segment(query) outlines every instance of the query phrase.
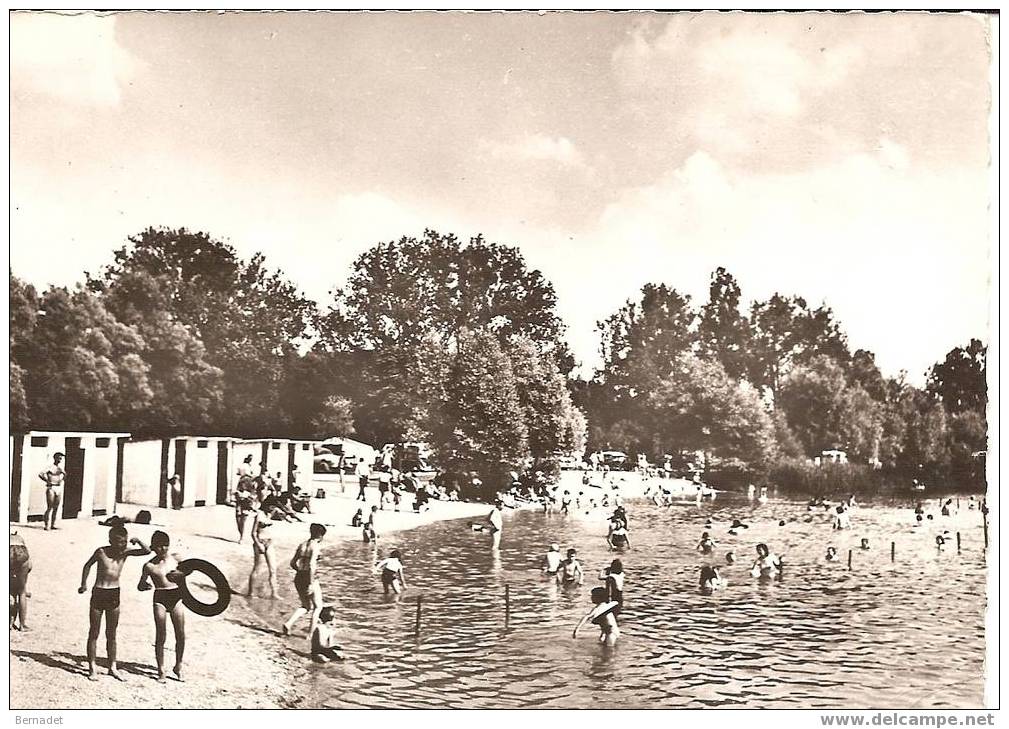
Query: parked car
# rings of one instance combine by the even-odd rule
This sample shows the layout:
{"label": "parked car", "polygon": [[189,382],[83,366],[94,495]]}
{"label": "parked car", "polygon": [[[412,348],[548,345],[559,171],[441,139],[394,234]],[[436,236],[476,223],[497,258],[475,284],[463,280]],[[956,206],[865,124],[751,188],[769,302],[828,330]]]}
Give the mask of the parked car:
{"label": "parked car", "polygon": [[630,467],[630,460],[626,453],[618,451],[602,451],[600,454],[602,458],[602,463],[607,466],[612,470],[628,470]]}

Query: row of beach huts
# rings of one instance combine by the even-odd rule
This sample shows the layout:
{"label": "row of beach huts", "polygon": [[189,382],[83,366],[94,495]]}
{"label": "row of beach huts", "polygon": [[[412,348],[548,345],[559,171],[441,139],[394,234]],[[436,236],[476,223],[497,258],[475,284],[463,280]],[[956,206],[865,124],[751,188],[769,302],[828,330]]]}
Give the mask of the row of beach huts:
{"label": "row of beach huts", "polygon": [[[250,454],[256,467],[264,463],[271,474],[281,473],[281,482],[286,484],[292,469],[296,466],[308,485],[312,476],[315,447],[320,441],[281,439],[247,440],[217,436],[179,436],[157,439],[134,439],[128,433],[65,432],[33,431],[9,437],[10,520],[20,522],[41,519],[46,509],[45,483],[38,476],[52,464],[55,452],[66,454],[62,467],[66,473],[61,518],[85,518],[116,513],[119,504],[166,508],[199,507],[227,503],[235,484],[238,465]],[[173,494],[168,480],[174,475],[180,476],[181,487]]]}

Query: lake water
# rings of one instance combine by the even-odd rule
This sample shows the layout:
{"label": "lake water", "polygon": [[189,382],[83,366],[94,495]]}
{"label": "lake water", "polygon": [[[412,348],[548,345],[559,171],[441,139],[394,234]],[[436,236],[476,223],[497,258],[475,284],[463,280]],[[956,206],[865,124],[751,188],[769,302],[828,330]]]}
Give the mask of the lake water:
{"label": "lake water", "polygon": [[[523,511],[508,513],[499,549],[492,549],[490,536],[470,530],[466,522],[444,522],[382,539],[379,555],[397,547],[404,551],[409,588],[399,601],[383,596],[380,581],[370,570],[376,552],[367,544],[345,544],[327,548],[320,568],[326,597],[340,601],[340,636],[349,658],[345,664],[309,665],[299,682],[312,707],[614,708],[681,707],[872,708],[982,707],[983,699],[984,622],[986,569],[980,512],[969,511],[936,520],[917,530],[910,508],[866,507],[854,511],[851,531],[835,532],[822,511],[809,522],[805,503],[776,502],[760,505],[735,496],[697,505],[688,501],[664,509],[645,502],[628,503],[633,550],[621,554],[627,572],[620,641],[612,649],[598,644],[598,629],[588,624],[575,640],[571,629],[591,605],[588,594],[600,570],[616,555],[606,550],[604,519]],[[587,576],[584,587],[564,591],[539,573],[540,558],[551,542],[577,547]],[[748,576],[758,541],[786,557],[783,578],[770,582]],[[698,571],[707,558],[719,566],[729,588],[706,596],[697,591]],[[694,548],[708,518],[719,546],[712,558],[701,557]],[[953,543],[940,553],[934,537],[944,529],[962,534],[962,552]],[[733,517],[751,525],[737,537],[726,533]],[[828,544],[837,546],[841,561],[829,564],[823,557]],[[422,596],[421,630],[415,639],[416,597]],[[731,548],[741,557],[735,565],[725,565],[724,554]],[[510,590],[510,616],[505,625],[505,585]],[[870,551],[858,549],[861,536],[870,538]],[[896,541],[896,561],[890,562],[890,541]],[[854,549],[852,571],[846,567],[849,548]]]}

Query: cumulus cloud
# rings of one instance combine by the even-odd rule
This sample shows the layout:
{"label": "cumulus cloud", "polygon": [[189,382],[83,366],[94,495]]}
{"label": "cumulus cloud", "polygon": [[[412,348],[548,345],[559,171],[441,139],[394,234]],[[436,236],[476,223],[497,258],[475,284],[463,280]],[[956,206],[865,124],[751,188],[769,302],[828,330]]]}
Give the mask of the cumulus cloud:
{"label": "cumulus cloud", "polygon": [[10,76],[13,95],[40,94],[74,104],[89,106],[113,106],[119,103],[122,88],[139,70],[140,62],[116,41],[116,17],[87,13],[70,15],[42,12],[17,12],[10,16]]}
{"label": "cumulus cloud", "polygon": [[[986,334],[989,258],[985,211],[988,195],[986,176],[964,170],[939,174],[915,164],[900,146],[883,138],[873,153],[854,155],[817,170],[791,173],[741,174],[703,150],[650,184],[626,190],[607,205],[581,244],[579,257],[568,253],[548,268],[562,293],[560,300],[578,352],[591,352],[595,346],[592,324],[612,312],[647,281],[666,282],[704,302],[711,271],[725,265],[739,279],[745,297],[764,298],[775,292],[804,295],[815,305],[826,300],[852,335],[852,346],[877,350],[881,366],[892,375],[905,366],[916,381],[926,367],[965,337],[965,323],[978,335]],[[597,279],[603,267],[607,285],[580,289],[580,282]]]}

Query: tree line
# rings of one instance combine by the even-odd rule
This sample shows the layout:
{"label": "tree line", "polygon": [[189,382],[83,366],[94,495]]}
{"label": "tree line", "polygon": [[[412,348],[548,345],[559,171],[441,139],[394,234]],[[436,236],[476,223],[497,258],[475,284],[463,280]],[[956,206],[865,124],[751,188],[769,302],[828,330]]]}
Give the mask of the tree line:
{"label": "tree line", "polygon": [[702,451],[726,479],[761,480],[785,468],[789,478],[796,479],[796,468],[828,450],[843,450],[851,460],[894,480],[955,481],[960,487],[983,487],[987,431],[986,348],[978,338],[954,349],[930,369],[924,389],[908,384],[905,372],[887,379],[878,369],[873,352],[861,349],[851,351],[839,322],[828,306],[811,307],[803,298],[776,293],[764,301],[754,301],[744,313],[740,286],[728,270],[719,267],[712,275],[707,301],[695,308],[688,296],[661,284],[649,284],[611,316],[598,324],[603,364],[590,380],[574,383],[576,402],[589,415],[589,448],[615,448],[659,459],[686,451]]}
{"label": "tree line", "polygon": [[518,249],[476,237],[466,241],[434,231],[376,245],[356,258],[346,281],[321,308],[258,254],[245,261],[232,246],[199,232],[150,228],[129,239],[108,264],[73,288],[51,287],[42,292],[10,275],[10,413],[12,430],[107,430],[159,437],[182,434],[312,438],[352,435],[372,444],[419,441],[431,444],[439,464],[458,473],[476,473],[492,484],[514,469],[555,467],[557,454],[609,447],[657,459],[686,451],[705,451],[712,463],[752,478],[767,478],[778,465],[837,447],[895,473],[927,470],[934,476],[976,477],[976,453],[985,449],[985,347],[976,339],[932,368],[924,390],[880,374],[871,352],[852,351],[828,307],[810,308],[801,297],[775,295],[742,311],[740,286],[724,268],[713,273],[708,302],[695,309],[689,297],[663,284],[650,284],[598,326],[603,365],[589,379],[571,377],[575,362],[565,342],[552,283],[527,265]]}

